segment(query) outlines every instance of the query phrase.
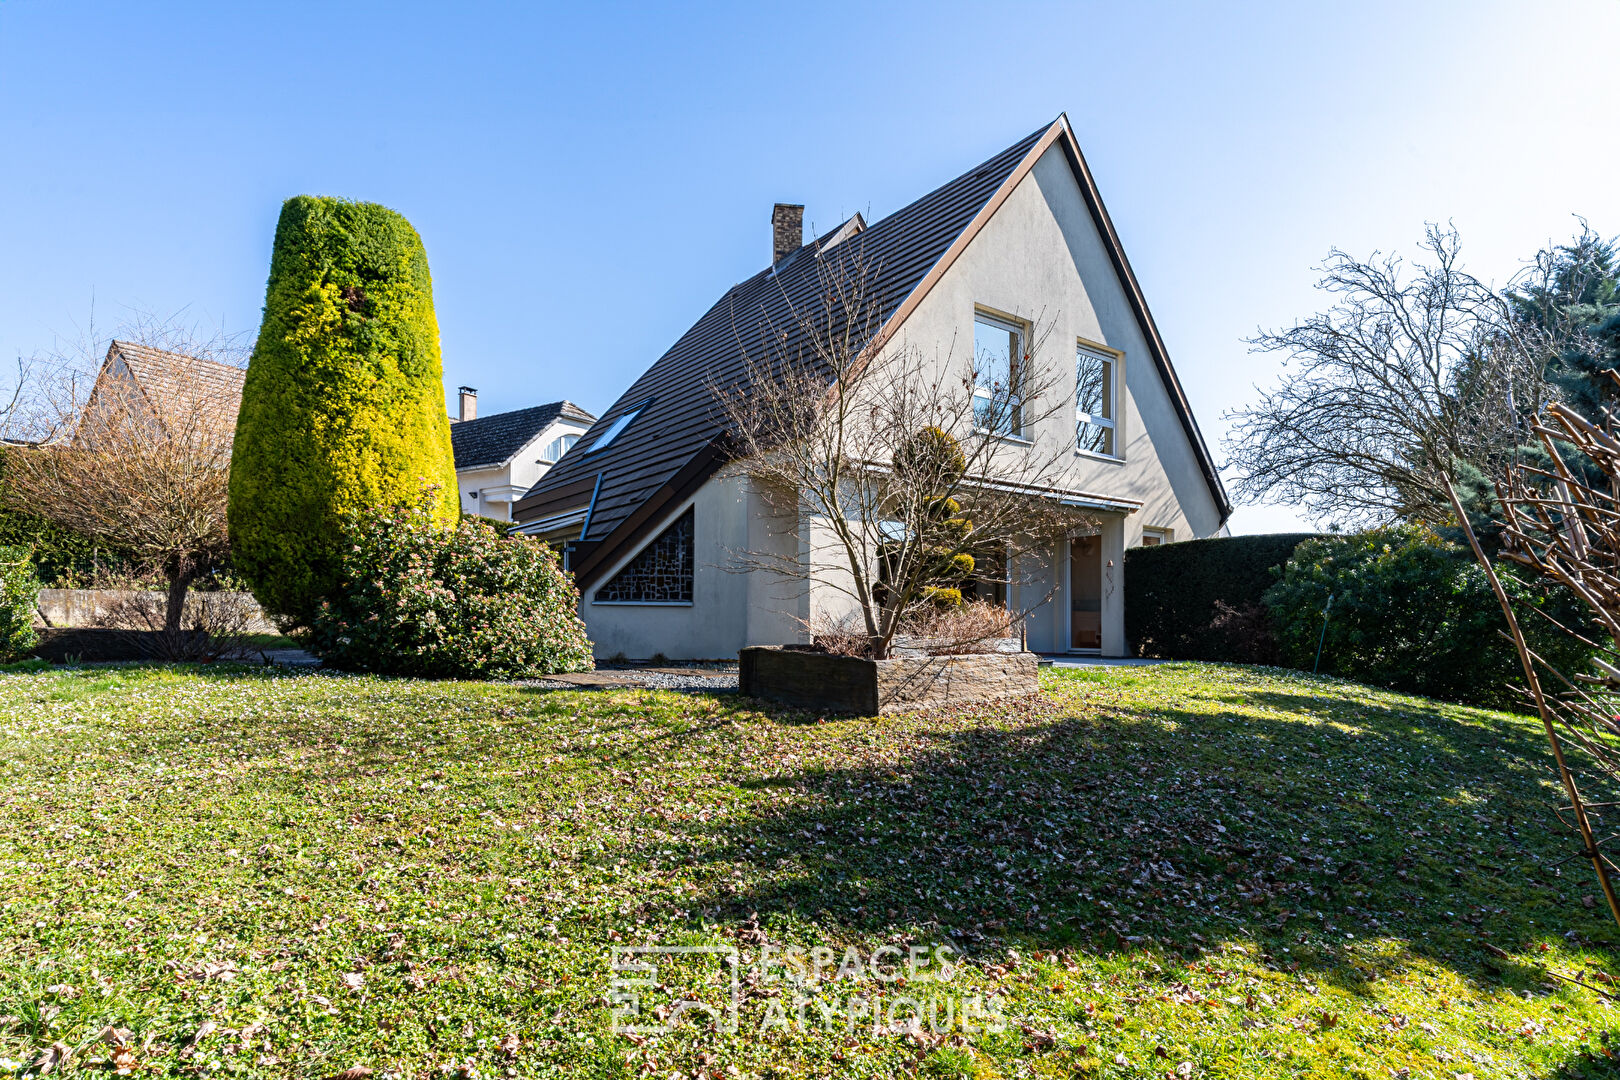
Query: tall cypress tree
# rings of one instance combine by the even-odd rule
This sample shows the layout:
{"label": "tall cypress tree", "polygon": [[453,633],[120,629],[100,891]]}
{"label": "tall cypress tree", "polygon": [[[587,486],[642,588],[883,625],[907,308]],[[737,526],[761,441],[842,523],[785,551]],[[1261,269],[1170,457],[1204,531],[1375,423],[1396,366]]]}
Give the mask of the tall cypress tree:
{"label": "tall cypress tree", "polygon": [[234,564],[267,610],[295,623],[304,620],[332,587],[342,514],[361,507],[416,502],[427,487],[438,485],[433,504],[445,522],[455,519],[459,506],[448,420],[443,400],[441,355],[427,257],[420,237],[404,217],[380,205],[300,195],[285,202],[277,227],[261,328],[247,372],[232,461],[229,514]]}

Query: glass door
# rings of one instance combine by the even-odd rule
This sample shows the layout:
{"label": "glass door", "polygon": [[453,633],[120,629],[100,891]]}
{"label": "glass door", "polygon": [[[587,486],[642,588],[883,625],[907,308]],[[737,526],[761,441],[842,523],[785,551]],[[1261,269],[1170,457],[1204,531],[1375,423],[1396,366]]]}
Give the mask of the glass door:
{"label": "glass door", "polygon": [[1070,538],[1069,545],[1070,651],[1100,651],[1102,646],[1101,633],[1102,568],[1101,537],[1097,535]]}

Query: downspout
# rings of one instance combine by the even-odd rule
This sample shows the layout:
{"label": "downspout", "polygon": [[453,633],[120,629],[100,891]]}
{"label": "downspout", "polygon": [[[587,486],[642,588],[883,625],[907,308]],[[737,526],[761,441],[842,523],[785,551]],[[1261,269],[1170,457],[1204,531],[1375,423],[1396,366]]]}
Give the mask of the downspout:
{"label": "downspout", "polygon": [[574,543],[565,544],[563,552],[563,568],[565,572],[572,573],[571,556],[575,549],[575,544],[585,541],[591,522],[605,475],[605,471],[598,473],[589,505],[582,526],[578,540]]}
{"label": "downspout", "polygon": [[598,473],[590,502],[582,526],[580,537],[581,543],[586,540],[605,474],[605,471]]}

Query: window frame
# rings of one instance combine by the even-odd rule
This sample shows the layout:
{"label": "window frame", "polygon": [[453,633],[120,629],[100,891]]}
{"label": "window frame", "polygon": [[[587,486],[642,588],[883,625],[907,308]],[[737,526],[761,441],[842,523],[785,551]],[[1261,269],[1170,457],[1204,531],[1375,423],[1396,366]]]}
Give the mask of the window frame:
{"label": "window frame", "polygon": [[601,436],[595,438],[586,453],[591,456],[609,447],[634,421],[645,408],[652,402],[653,398],[648,398],[623,413],[611,423]]}
{"label": "window frame", "polygon": [[[1157,546],[1163,546],[1174,542],[1174,530],[1169,527],[1144,526],[1141,531],[1142,536],[1138,546],[1142,547]],[[1151,534],[1155,539],[1154,543],[1150,544],[1146,540]]]}
{"label": "window frame", "polygon": [[[1024,399],[1021,387],[1024,378],[1023,367],[1028,348],[1030,327],[1027,321],[975,304],[974,317],[973,385],[972,390],[974,432],[994,437],[1027,443],[1032,441],[1025,422]],[[1009,355],[1009,385],[1006,394],[1017,423],[1011,431],[994,430],[979,425],[978,401],[982,398],[993,401],[991,388],[981,386],[978,379],[977,328],[980,323],[1017,336],[1018,346],[1015,355]]]}
{"label": "window frame", "polygon": [[[697,532],[695,510],[695,502],[689,502],[678,512],[667,519],[668,524],[621,563],[598,585],[591,587],[591,606],[616,607],[656,607],[689,608],[695,606],[696,590],[696,544]],[[601,589],[608,587],[640,557],[646,553],[689,514],[693,517],[688,543],[689,555],[692,563],[690,587],[692,600],[598,599]]]}
{"label": "window frame", "polygon": [[[580,432],[568,431],[554,437],[546,445],[545,452],[548,456],[541,458],[543,464],[555,464],[560,461],[565,454],[584,437]],[[553,451],[566,440],[572,440],[558,452]]]}
{"label": "window frame", "polygon": [[[1074,454],[1092,459],[1110,462],[1124,461],[1122,430],[1119,416],[1121,397],[1120,388],[1123,381],[1124,352],[1083,338],[1077,338],[1075,360],[1076,382],[1075,403]],[[1107,394],[1104,404],[1109,412],[1107,416],[1081,412],[1079,405],[1079,366],[1083,356],[1088,356],[1109,366],[1106,380]],[[1109,431],[1110,452],[1105,452],[1087,449],[1081,445],[1080,430],[1081,425],[1091,425]]]}

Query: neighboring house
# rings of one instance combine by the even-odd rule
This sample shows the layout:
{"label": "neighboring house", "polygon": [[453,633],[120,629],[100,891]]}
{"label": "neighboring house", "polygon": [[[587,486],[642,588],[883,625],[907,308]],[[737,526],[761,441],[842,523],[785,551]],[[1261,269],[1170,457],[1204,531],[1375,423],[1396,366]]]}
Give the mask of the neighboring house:
{"label": "neighboring house", "polygon": [[459,417],[452,418],[451,433],[462,511],[501,521],[512,521],[511,504],[538,482],[595,421],[594,416],[570,402],[562,401],[484,417],[476,416],[477,391],[469,387],[459,387]]}
{"label": "neighboring house", "polygon": [[112,341],[86,404],[76,440],[82,440],[95,430],[97,416],[116,414],[148,419],[167,428],[175,438],[203,434],[233,437],[246,369],[211,359],[186,355],[126,341]]}
{"label": "neighboring house", "polygon": [[[813,306],[819,298],[818,258],[837,243],[861,243],[864,261],[879,268],[875,289],[885,302],[877,342],[946,353],[954,342],[1029,341],[1030,312],[1053,324],[1038,346],[1066,371],[1075,412],[1019,436],[1070,453],[1064,484],[1049,495],[1089,522],[1020,575],[1006,602],[1018,610],[1040,601],[1025,623],[1032,650],[1124,655],[1123,557],[1126,547],[1211,536],[1223,528],[1231,509],[1214,464],[1065,116],[928,195],[868,226],[858,215],[808,246],[802,243],[802,208],[779,204],[773,217],[773,265],[730,290],[617,400],[583,441],[512,508],[523,532],[564,543],[582,596],[581,610],[599,656],[732,657],[741,646],[803,641],[810,621],[850,611],[848,598],[823,579],[810,554],[829,550],[827,523],[800,512],[782,528],[778,505],[729,459],[713,390],[740,378],[744,344],[757,350],[764,325],[782,339],[779,354],[792,355],[795,312]],[[742,573],[737,553],[766,548],[799,558],[806,580],[788,587],[760,572]]]}

